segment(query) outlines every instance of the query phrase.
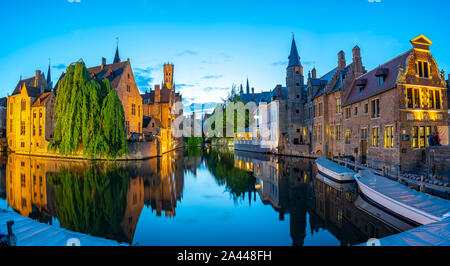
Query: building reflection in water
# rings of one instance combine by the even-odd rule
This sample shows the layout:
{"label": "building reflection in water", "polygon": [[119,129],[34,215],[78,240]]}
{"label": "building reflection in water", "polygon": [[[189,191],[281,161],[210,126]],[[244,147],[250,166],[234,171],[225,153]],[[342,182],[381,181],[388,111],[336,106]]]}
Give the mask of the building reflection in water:
{"label": "building reflection in water", "polygon": [[251,171],[256,179],[256,188],[263,203],[270,205],[279,213],[279,219],[284,220],[285,214],[289,214],[290,222],[290,234],[294,246],[303,246],[308,222],[311,236],[321,230],[327,230],[344,246],[362,243],[373,237],[378,238],[396,233],[397,230],[368,214],[363,210],[355,206],[355,202],[358,197],[355,184],[338,184],[318,176],[312,160],[241,152],[235,152],[235,166],[247,171]]}
{"label": "building reflection in water", "polygon": [[[389,226],[380,217],[380,213],[360,200],[356,192],[354,184],[338,185],[317,174],[312,160],[242,152],[234,152],[227,150],[189,149],[166,155],[162,158],[130,162],[103,162],[67,161],[10,154],[0,165],[0,197],[6,198],[8,205],[22,215],[50,224],[54,224],[75,231],[112,239],[122,242],[132,243],[141,214],[145,208],[152,211],[156,216],[172,218],[176,215],[177,204],[182,200],[185,181],[185,173],[191,173],[196,178],[197,170],[205,166],[218,185],[224,188],[235,202],[248,202],[249,207],[260,198],[263,204],[273,207],[279,220],[283,221],[288,214],[292,244],[296,246],[304,246],[306,238],[325,230],[329,232],[343,245],[352,245],[362,243],[373,237],[383,237],[404,230],[400,224],[389,218],[392,223],[400,226]],[[376,218],[368,213],[375,213]],[[274,219],[270,216],[266,219]]]}
{"label": "building reflection in water", "polygon": [[184,174],[183,161],[180,154],[174,153],[169,156],[130,163],[121,162],[97,163],[82,161],[65,161],[12,154],[8,155],[6,169],[2,170],[1,189],[6,191],[7,205],[23,216],[32,218],[52,225],[53,217],[57,219],[61,227],[78,232],[91,234],[124,242],[132,243],[137,224],[144,205],[155,211],[157,216],[174,217],[177,201],[181,201],[184,183]]}

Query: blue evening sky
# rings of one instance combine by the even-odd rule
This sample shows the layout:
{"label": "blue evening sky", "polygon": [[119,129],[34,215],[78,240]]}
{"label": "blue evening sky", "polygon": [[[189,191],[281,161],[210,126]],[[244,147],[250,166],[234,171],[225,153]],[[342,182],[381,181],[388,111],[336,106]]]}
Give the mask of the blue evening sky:
{"label": "blue evening sky", "polygon": [[0,97],[11,94],[21,75],[25,78],[33,76],[36,69],[47,72],[49,57],[52,64],[52,76],[54,83],[67,65],[82,58],[88,67],[100,65],[102,55],[112,62],[116,45],[116,37],[119,37],[120,54],[123,60],[130,58],[140,90],[144,91],[162,80],[162,64],[169,61],[175,63],[175,80],[184,97],[189,102],[217,102],[228,93],[232,83],[245,83],[247,75],[256,92],[273,88],[278,84],[285,84],[285,72],[292,36],[294,32],[306,76],[309,70],[316,66],[320,76],[337,65],[337,53],[343,49],[347,55],[347,60],[351,61],[351,49],[357,44],[361,47],[364,65],[369,70],[411,48],[409,40],[421,34],[425,35],[434,42],[431,49],[440,69],[450,71],[449,35],[450,20],[447,14],[450,9],[450,1],[440,0],[377,0],[327,0],[317,1],[285,0],[271,1],[229,0],[225,1],[175,0],[170,1],[154,0],[19,0],[2,3],[0,14],[2,23],[0,49]]}

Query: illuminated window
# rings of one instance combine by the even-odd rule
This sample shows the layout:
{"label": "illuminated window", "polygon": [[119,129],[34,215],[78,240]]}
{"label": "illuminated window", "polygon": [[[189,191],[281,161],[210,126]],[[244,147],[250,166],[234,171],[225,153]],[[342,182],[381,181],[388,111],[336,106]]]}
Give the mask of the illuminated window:
{"label": "illuminated window", "polygon": [[340,113],[342,112],[341,105],[341,98],[337,98],[336,101],[336,113]]}
{"label": "illuminated window", "polygon": [[341,134],[342,130],[341,125],[336,125],[336,140],[341,140]]}
{"label": "illuminated window", "polygon": [[379,145],[379,130],[381,129],[377,128],[372,128],[372,146],[374,147],[378,147]]}
{"label": "illuminated window", "polygon": [[386,128],[385,126],[384,147],[387,148],[393,148],[394,146],[394,126],[387,126]]}
{"label": "illuminated window", "polygon": [[413,148],[424,148],[426,144],[426,130],[431,132],[431,127],[429,127],[429,129],[423,126],[419,127],[420,126],[414,126],[413,129]]}
{"label": "illuminated window", "polygon": [[351,144],[351,130],[347,130],[345,133],[345,144]]}
{"label": "illuminated window", "polygon": [[21,111],[25,111],[26,109],[26,102],[27,101],[23,100],[21,102]]}

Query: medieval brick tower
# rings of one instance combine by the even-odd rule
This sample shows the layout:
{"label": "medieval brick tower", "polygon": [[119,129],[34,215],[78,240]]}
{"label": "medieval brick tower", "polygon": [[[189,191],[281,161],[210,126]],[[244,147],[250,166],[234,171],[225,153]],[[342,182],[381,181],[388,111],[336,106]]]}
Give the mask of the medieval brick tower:
{"label": "medieval brick tower", "polygon": [[173,87],[173,81],[174,65],[172,64],[164,64],[164,84],[165,88],[170,89],[174,88]]}
{"label": "medieval brick tower", "polygon": [[287,139],[283,140],[291,144],[298,144],[300,139],[301,131],[301,125],[303,112],[302,107],[302,103],[304,96],[305,87],[304,83],[303,68],[301,64],[300,59],[296,45],[295,39],[293,37],[292,41],[288,67],[287,68],[286,79],[286,83],[288,98],[288,122],[287,120],[288,126]]}

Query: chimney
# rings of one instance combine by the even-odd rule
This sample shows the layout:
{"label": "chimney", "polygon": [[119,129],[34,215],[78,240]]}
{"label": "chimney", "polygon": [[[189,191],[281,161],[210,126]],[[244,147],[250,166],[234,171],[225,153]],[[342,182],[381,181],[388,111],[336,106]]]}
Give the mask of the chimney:
{"label": "chimney", "polygon": [[36,87],[37,89],[39,82],[38,82],[40,74],[40,70],[36,70],[35,74],[34,87]]}
{"label": "chimney", "polygon": [[277,99],[282,100],[282,85],[277,85],[276,88],[277,95]]}
{"label": "chimney", "polygon": [[359,46],[356,45],[353,49],[352,51],[353,53],[353,68],[355,76],[355,77],[360,76],[364,72],[362,64],[362,60]]}
{"label": "chimney", "polygon": [[103,70],[103,69],[106,64],[106,58],[102,57],[101,69]]}
{"label": "chimney", "polygon": [[345,69],[346,65],[345,53],[341,50],[338,54],[338,68],[342,70]]}
{"label": "chimney", "polygon": [[160,101],[160,85],[155,85],[155,92],[154,101],[155,103],[159,103]]}
{"label": "chimney", "polygon": [[313,68],[312,71],[312,78],[316,79],[317,77],[317,73],[316,68]]}

